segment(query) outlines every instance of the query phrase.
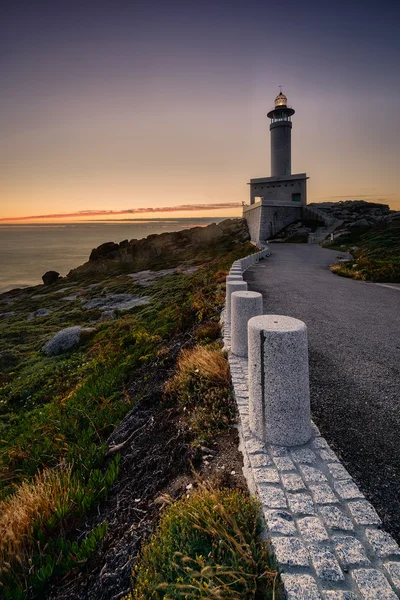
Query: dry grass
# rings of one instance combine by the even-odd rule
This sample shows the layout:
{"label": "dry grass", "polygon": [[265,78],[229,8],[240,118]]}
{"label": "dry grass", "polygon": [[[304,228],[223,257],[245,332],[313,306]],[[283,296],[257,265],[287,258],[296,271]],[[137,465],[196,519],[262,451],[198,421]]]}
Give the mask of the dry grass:
{"label": "dry grass", "polygon": [[192,349],[184,349],[181,353],[178,362],[176,375],[167,385],[168,392],[168,386],[176,388],[189,379],[193,374],[197,374],[202,377],[213,383],[226,386],[230,384],[229,367],[228,362],[221,351],[198,346]]}
{"label": "dry grass", "polygon": [[17,563],[21,566],[28,563],[33,551],[35,543],[33,537],[34,528],[46,522],[60,507],[60,498],[65,506],[68,501],[73,487],[71,483],[71,468],[60,468],[56,470],[47,469],[37,475],[32,482],[23,482],[14,494],[0,503],[0,565],[4,566],[7,570]]}

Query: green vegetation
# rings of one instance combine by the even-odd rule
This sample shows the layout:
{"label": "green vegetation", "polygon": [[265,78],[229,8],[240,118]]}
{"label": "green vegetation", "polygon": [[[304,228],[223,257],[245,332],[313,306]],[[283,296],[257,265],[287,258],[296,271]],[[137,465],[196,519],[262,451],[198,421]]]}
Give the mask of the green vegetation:
{"label": "green vegetation", "polygon": [[236,412],[235,404],[231,392],[229,368],[228,362],[220,350],[199,346],[192,349],[182,351],[178,361],[176,375],[165,385],[165,394],[166,400],[179,406],[185,415],[192,430],[196,437],[195,441],[208,442],[219,433],[233,424]]}
{"label": "green vegetation", "polygon": [[266,544],[260,538],[259,504],[243,492],[236,490],[216,490],[202,489],[187,499],[183,499],[169,506],[163,513],[158,530],[144,547],[134,572],[132,598],[136,600],[155,599],[170,599],[183,600],[192,598],[241,600],[258,598],[271,599],[280,597],[277,584],[278,574]]}
{"label": "green vegetation", "polygon": [[[190,274],[180,272],[157,279],[144,290],[129,277],[102,274],[100,284],[94,288],[88,286],[94,279],[76,281],[64,292],[65,282],[57,283],[49,289],[42,287],[4,294],[2,310],[15,313],[10,317],[0,321],[0,359],[3,369],[0,384],[0,583],[2,597],[9,599],[27,598],[40,592],[51,578],[78,569],[88,558],[106,530],[106,524],[94,530],[78,544],[75,533],[81,517],[105,496],[118,475],[118,458],[111,462],[105,459],[106,439],[132,407],[132,400],[125,391],[125,385],[138,373],[163,357],[172,338],[190,331],[201,344],[214,340],[217,334],[219,315],[224,297],[224,274],[234,260],[254,251],[253,245],[233,241],[221,257],[209,259],[217,252],[211,244],[207,265]],[[112,292],[149,295],[150,304],[119,313],[113,321],[99,322],[100,310],[84,310],[82,302]],[[58,356],[46,357],[41,351],[44,342],[60,329],[77,324],[94,327],[94,331],[84,336],[79,346]],[[209,426],[215,431],[230,420],[233,413],[231,408],[222,410]],[[205,437],[208,424],[193,411],[193,426],[198,434]],[[44,306],[51,310],[50,315],[27,320],[28,315]],[[206,387],[200,377],[193,385],[198,394]],[[226,383],[221,398],[229,406]],[[215,392],[211,385],[207,402],[211,401]]]}
{"label": "green vegetation", "polygon": [[[395,282],[400,283],[400,222],[396,221],[388,225],[383,225],[368,231],[353,232],[347,235],[343,235],[335,240],[335,244],[328,247],[340,250],[349,250],[355,259],[349,263],[334,265],[330,268],[336,274],[355,279],[368,280],[379,282]],[[358,248],[353,250],[354,246]]]}

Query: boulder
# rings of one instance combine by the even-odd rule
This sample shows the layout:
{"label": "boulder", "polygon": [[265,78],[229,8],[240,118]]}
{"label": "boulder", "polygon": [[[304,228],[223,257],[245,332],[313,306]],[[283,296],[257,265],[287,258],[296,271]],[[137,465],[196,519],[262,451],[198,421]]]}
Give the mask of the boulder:
{"label": "boulder", "polygon": [[45,308],[41,308],[32,313],[28,315],[27,320],[31,320],[35,318],[40,317],[48,316],[51,312],[50,310]]}
{"label": "boulder", "polygon": [[96,248],[92,250],[88,261],[94,261],[106,258],[111,259],[115,257],[118,253],[119,245],[113,242],[107,242],[102,244]]}
{"label": "boulder", "polygon": [[83,329],[81,326],[72,326],[59,331],[42,347],[42,351],[48,356],[52,356],[68,350],[79,344],[81,333]]}
{"label": "boulder", "polygon": [[59,279],[60,275],[58,272],[54,271],[47,271],[42,277],[42,279],[45,285],[50,285],[54,283]]}
{"label": "boulder", "polygon": [[371,225],[367,220],[363,218],[364,219],[360,219],[350,224],[349,227],[351,230],[356,229],[366,229],[372,226]]}

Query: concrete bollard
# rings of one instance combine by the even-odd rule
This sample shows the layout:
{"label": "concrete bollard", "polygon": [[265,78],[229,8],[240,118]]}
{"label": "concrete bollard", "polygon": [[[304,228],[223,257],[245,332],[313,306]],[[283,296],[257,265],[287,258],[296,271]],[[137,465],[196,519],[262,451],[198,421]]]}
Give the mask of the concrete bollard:
{"label": "concrete bollard", "polygon": [[262,296],[260,293],[251,291],[234,291],[231,296],[231,349],[232,353],[238,356],[244,357],[248,357],[248,322],[250,318],[263,314],[263,307]]}
{"label": "concrete bollard", "polygon": [[248,323],[249,415],[250,427],[255,436],[268,443],[283,446],[293,446],[306,443],[311,438],[311,428],[307,330],[305,323],[291,317],[276,315],[265,315],[251,318]]}
{"label": "concrete bollard", "polygon": [[243,279],[242,275],[233,274],[231,274],[226,277],[226,282],[231,281],[243,281]]}
{"label": "concrete bollard", "polygon": [[229,323],[231,322],[231,294],[236,291],[247,291],[247,283],[243,281],[227,281],[226,286],[226,322]]}

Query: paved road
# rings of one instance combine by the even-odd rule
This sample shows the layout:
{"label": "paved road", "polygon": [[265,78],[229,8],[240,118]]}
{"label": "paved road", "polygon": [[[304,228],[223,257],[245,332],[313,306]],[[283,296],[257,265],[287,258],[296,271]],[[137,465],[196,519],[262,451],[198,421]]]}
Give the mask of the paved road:
{"label": "paved road", "polygon": [[338,252],[311,245],[271,244],[271,257],[244,273],[250,289],[264,294],[264,313],[288,315],[301,319],[307,324],[309,337],[311,402],[313,417],[322,432],[380,515],[386,528],[400,543],[400,289],[346,279],[332,274],[328,265],[335,261]]}

